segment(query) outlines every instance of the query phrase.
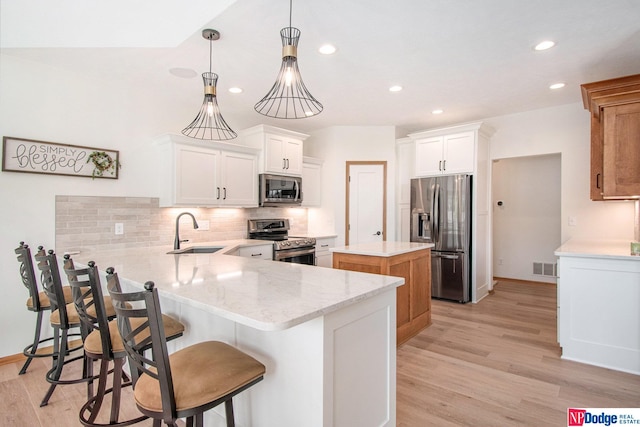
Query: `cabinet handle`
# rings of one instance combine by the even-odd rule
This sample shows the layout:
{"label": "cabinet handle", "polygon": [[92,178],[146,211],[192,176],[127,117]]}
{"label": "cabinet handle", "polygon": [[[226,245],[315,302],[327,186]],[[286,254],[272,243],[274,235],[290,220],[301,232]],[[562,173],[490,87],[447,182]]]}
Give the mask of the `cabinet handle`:
{"label": "cabinet handle", "polygon": [[281,159],[283,160],[283,169],[286,169],[286,160],[285,158]]}
{"label": "cabinet handle", "polygon": [[218,199],[219,201],[220,197],[220,187],[217,187],[217,194],[216,199]]}
{"label": "cabinet handle", "polygon": [[251,257],[262,256],[262,253],[257,253],[255,254],[251,254]]}
{"label": "cabinet handle", "polygon": [[443,170],[446,171],[446,160],[443,160]]}
{"label": "cabinet handle", "polygon": [[601,188],[600,185],[600,173],[597,173],[596,178],[596,188],[600,189]]}
{"label": "cabinet handle", "polygon": [[442,160],[440,160],[439,163],[439,171],[442,171]]}
{"label": "cabinet handle", "polygon": [[289,159],[285,159],[286,161],[286,169],[289,169]]}
{"label": "cabinet handle", "polygon": [[330,245],[326,244],[322,244],[321,247],[327,247]]}
{"label": "cabinet handle", "polygon": [[226,187],[223,187],[223,200],[226,200],[227,196],[227,191]]}

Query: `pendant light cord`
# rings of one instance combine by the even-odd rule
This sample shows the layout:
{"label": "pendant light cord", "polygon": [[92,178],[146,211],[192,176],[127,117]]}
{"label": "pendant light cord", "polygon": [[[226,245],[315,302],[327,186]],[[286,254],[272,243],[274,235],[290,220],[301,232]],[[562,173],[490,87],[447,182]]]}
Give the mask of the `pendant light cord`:
{"label": "pendant light cord", "polygon": [[290,0],[290,14],[289,27],[292,27],[292,0]]}
{"label": "pendant light cord", "polygon": [[210,60],[209,73],[212,73],[212,46],[213,36],[211,36],[209,37],[210,45]]}

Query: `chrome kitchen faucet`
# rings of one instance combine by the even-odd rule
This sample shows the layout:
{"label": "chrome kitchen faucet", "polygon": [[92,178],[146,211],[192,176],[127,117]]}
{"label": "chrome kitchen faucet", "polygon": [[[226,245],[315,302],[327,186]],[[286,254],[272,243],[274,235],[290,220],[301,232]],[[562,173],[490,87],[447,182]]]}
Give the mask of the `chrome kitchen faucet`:
{"label": "chrome kitchen faucet", "polygon": [[174,250],[180,249],[180,243],[182,242],[186,242],[189,240],[180,240],[179,235],[179,222],[180,218],[184,215],[190,215],[193,221],[193,227],[194,229],[198,229],[199,227],[195,218],[194,215],[188,212],[183,212],[178,215],[176,219],[175,237],[174,242]]}

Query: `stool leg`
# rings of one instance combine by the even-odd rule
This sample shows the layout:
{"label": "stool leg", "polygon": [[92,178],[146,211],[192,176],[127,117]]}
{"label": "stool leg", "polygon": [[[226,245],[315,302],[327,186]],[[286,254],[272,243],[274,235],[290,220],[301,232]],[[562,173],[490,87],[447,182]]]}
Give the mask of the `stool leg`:
{"label": "stool leg", "polygon": [[95,395],[95,399],[91,408],[91,414],[88,419],[88,423],[93,423],[100,411],[101,406],[103,402],[105,394],[107,384],[107,380],[109,368],[109,361],[106,359],[102,359],[100,363],[100,370],[97,391]]}
{"label": "stool leg", "polygon": [[225,411],[227,427],[235,427],[234,413],[233,408],[232,398],[229,398],[225,403]]}
{"label": "stool leg", "polygon": [[50,398],[54,391],[61,374],[64,363],[64,358],[67,351],[67,329],[63,330],[61,336],[57,327],[55,328],[54,351],[54,365],[50,371],[46,373],[46,378],[51,384],[47,392],[40,405],[42,407],[47,405]]}
{"label": "stool leg", "polygon": [[124,363],[124,358],[114,358],[113,382],[112,389],[112,401],[110,419],[111,425],[117,422],[119,415],[119,411],[121,396],[122,379],[123,376],[122,367]]}
{"label": "stool leg", "polygon": [[[32,355],[36,354],[38,346],[40,341],[41,329],[43,315],[43,311],[38,311],[37,314],[36,328],[35,331],[33,345],[32,343],[30,354]],[[28,355],[27,354],[27,358],[20,371],[19,370],[19,375],[23,375],[27,370],[33,358]]]}

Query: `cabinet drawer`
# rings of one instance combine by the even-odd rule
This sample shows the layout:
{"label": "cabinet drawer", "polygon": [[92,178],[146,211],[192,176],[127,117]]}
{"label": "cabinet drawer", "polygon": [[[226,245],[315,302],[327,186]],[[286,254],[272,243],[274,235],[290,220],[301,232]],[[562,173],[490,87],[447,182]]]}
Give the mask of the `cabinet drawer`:
{"label": "cabinet drawer", "polygon": [[262,245],[250,246],[242,247],[238,249],[238,255],[244,257],[258,259],[273,260],[273,247],[270,243],[266,245]]}

